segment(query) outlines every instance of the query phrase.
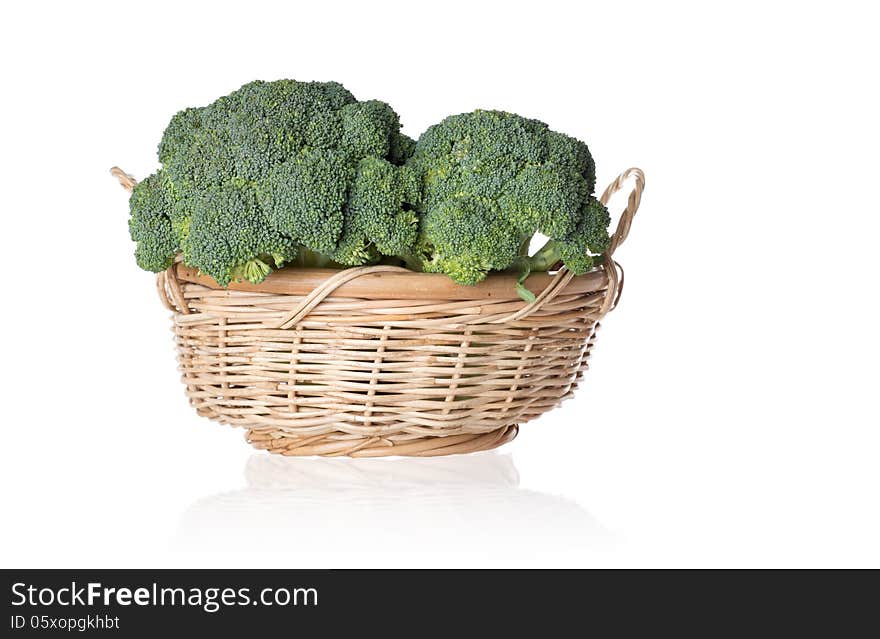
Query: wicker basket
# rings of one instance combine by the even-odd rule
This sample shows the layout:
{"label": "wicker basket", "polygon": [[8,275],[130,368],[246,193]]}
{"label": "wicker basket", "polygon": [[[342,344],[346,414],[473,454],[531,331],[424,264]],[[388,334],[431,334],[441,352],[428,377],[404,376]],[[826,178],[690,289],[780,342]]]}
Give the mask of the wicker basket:
{"label": "wicker basket", "polygon": [[[616,305],[623,285],[622,269],[611,257],[627,235],[644,187],[644,173],[633,167],[619,176],[602,195],[603,204],[630,178],[635,182],[602,266],[578,277],[563,268],[554,274],[533,274],[525,283],[538,297],[531,305],[516,297],[514,275],[496,274],[474,287],[457,285],[444,275],[415,273],[392,265],[333,270],[285,268],[273,273],[261,284],[235,283],[226,288],[179,262],[156,277],[161,300],[173,313],[179,362],[188,396],[199,415],[246,428],[246,438],[254,447],[281,454],[368,457],[394,455],[431,456],[489,450],[515,438],[519,424],[532,420],[570,396],[584,373],[601,318]],[[116,167],[112,172],[130,190],[136,181]]]}

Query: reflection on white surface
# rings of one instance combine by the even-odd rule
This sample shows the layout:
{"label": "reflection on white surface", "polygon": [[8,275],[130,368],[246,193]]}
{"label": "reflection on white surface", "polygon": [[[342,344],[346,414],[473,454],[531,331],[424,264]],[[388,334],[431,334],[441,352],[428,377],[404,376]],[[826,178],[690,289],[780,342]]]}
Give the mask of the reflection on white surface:
{"label": "reflection on white surface", "polygon": [[173,546],[183,551],[222,550],[233,552],[244,545],[249,553],[258,550],[319,560],[367,553],[377,560],[416,553],[421,557],[454,553],[457,558],[510,559],[510,552],[534,559],[612,543],[613,537],[574,501],[519,488],[519,475],[509,454],[487,453],[437,458],[351,459],[301,459],[255,453],[245,465],[246,487],[237,491],[215,495],[197,501],[185,513]]}

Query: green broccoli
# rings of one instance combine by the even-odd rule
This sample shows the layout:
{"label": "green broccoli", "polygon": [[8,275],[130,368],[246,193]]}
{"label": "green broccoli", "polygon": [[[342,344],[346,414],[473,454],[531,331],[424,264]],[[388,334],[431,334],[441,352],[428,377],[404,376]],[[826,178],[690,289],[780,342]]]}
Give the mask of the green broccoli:
{"label": "green broccoli", "polygon": [[419,198],[419,184],[417,174],[407,167],[397,167],[385,160],[374,157],[366,157],[360,161],[348,198],[344,225],[339,244],[333,255],[334,260],[343,265],[356,265],[376,261],[382,256],[395,256],[410,252],[415,244],[418,228],[418,220],[410,204]]}
{"label": "green broccoli", "polygon": [[196,195],[188,233],[183,246],[183,261],[188,264],[197,265],[200,271],[209,275],[223,286],[234,280],[262,281],[273,268],[279,268],[296,257],[298,249],[294,242],[271,228],[264,213],[259,208],[254,188],[246,186],[222,185],[201,190]]}
{"label": "green broccoli", "polygon": [[130,200],[130,211],[129,228],[131,239],[137,243],[135,252],[136,262],[140,268],[157,272],[168,268],[172,263],[175,256],[180,250],[178,237],[173,228],[169,214],[172,208],[173,196],[166,175],[160,171],[135,185]]}
{"label": "green broccoli", "polygon": [[[157,272],[171,265],[176,256],[225,286],[236,280],[260,281],[282,265],[343,267],[380,262],[405,264],[413,270],[443,273],[462,284],[475,285],[493,271],[519,272],[518,292],[526,300],[534,299],[522,283],[530,272],[551,270],[560,262],[578,275],[592,268],[595,256],[608,249],[608,211],[594,196],[596,167],[586,144],[550,129],[545,123],[500,111],[477,111],[449,117],[428,129],[416,142],[401,133],[399,116],[386,103],[374,100],[359,102],[339,83],[282,81],[250,83],[207,106],[182,110],[171,119],[158,148],[162,168],[135,188],[130,201],[130,234],[137,243],[136,258],[140,267]],[[538,232],[550,239],[535,255],[529,255],[530,242]]]}
{"label": "green broccoli", "polygon": [[[380,244],[400,252],[410,251],[416,232],[408,234],[401,227],[414,226],[414,214],[404,209],[404,198],[413,199],[411,186],[404,187],[396,175],[415,143],[400,132],[399,116],[386,104],[378,101],[358,102],[341,84],[282,80],[274,82],[254,81],[207,106],[182,110],[171,119],[158,148],[162,169],[131,197],[132,235],[138,242],[138,264],[149,270],[163,270],[180,251],[184,262],[215,278],[221,285],[240,278],[259,283],[272,269],[292,260],[301,266],[368,263],[379,259]],[[386,194],[365,194],[369,178],[361,162],[387,164]],[[373,213],[382,219],[368,220]]]}
{"label": "green broccoli", "polygon": [[560,262],[576,274],[581,274],[591,269],[594,264],[594,255],[602,253],[608,248],[610,240],[607,230],[610,220],[609,211],[596,199],[591,197],[585,203],[580,214],[580,220],[574,231],[557,240],[550,240],[527,261],[530,271],[548,271]]}
{"label": "green broccoli", "polygon": [[484,200],[466,196],[448,199],[427,210],[422,216],[417,255],[418,263],[409,263],[410,267],[427,272],[445,273],[458,283],[473,285],[484,279],[490,270],[503,270],[512,266],[517,259],[523,238],[517,227],[507,219],[500,210]]}
{"label": "green broccoli", "polygon": [[[445,273],[459,283],[473,285],[486,277],[489,272],[515,268],[522,273],[549,269],[560,260],[578,274],[592,267],[592,255],[607,248],[607,210],[591,196],[595,186],[595,166],[586,144],[551,130],[543,123],[500,111],[477,111],[450,117],[433,126],[420,137],[408,164],[422,179],[422,195],[416,206],[421,220],[416,250],[405,258],[408,266],[416,270]],[[553,241],[533,258],[528,257],[529,242],[537,232],[549,237]],[[527,290],[520,286],[520,294],[529,299]]]}
{"label": "green broccoli", "polygon": [[262,181],[257,183],[259,202],[273,227],[313,251],[328,254],[334,251],[342,231],[347,194],[355,172],[348,156],[334,150],[315,150],[304,150],[288,160],[273,167]]}

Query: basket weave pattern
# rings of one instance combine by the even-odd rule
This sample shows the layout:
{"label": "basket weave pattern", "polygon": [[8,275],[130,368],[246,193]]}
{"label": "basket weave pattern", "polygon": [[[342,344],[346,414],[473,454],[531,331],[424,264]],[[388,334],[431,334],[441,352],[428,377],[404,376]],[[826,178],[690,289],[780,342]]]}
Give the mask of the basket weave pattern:
{"label": "basket weave pattern", "polygon": [[[179,263],[158,276],[159,295],[172,311],[179,363],[189,399],[200,415],[247,429],[247,440],[255,447],[286,455],[441,455],[491,449],[514,438],[519,424],[532,420],[570,396],[583,376],[601,317],[615,304],[622,285],[622,272],[610,256],[626,236],[644,184],[640,170],[632,168],[617,179],[603,195],[604,202],[631,176],[636,183],[603,266],[577,278],[563,268],[554,275],[536,275],[527,282],[543,284],[535,303],[527,304],[518,298],[509,276],[493,276],[481,287],[454,287],[445,276],[413,273],[391,266],[364,267],[323,274],[287,269],[271,274],[262,285],[234,284],[227,289]],[[129,188],[134,181],[119,170],[116,176]]]}

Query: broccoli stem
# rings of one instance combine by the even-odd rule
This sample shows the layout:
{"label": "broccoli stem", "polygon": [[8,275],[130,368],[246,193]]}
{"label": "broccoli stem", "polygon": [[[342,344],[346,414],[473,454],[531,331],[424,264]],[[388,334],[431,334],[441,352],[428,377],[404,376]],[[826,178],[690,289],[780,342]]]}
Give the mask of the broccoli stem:
{"label": "broccoli stem", "polygon": [[424,272],[424,260],[419,256],[415,254],[409,254],[401,256],[406,268],[415,272]]}
{"label": "broccoli stem", "polygon": [[557,263],[561,261],[560,255],[557,243],[550,239],[546,244],[528,259],[531,272],[545,272],[551,270]]}
{"label": "broccoli stem", "polygon": [[527,254],[516,259],[514,266],[518,271],[517,281],[515,288],[519,297],[527,303],[533,303],[537,300],[534,293],[526,287],[524,283],[531,273],[531,267],[528,255]]}
{"label": "broccoli stem", "polygon": [[246,280],[255,284],[261,283],[272,269],[267,263],[258,257],[250,260],[233,268],[231,272],[231,281],[237,281]]}
{"label": "broccoli stem", "polygon": [[301,247],[293,264],[300,267],[325,268],[340,268],[335,264],[331,258],[323,254]]}

